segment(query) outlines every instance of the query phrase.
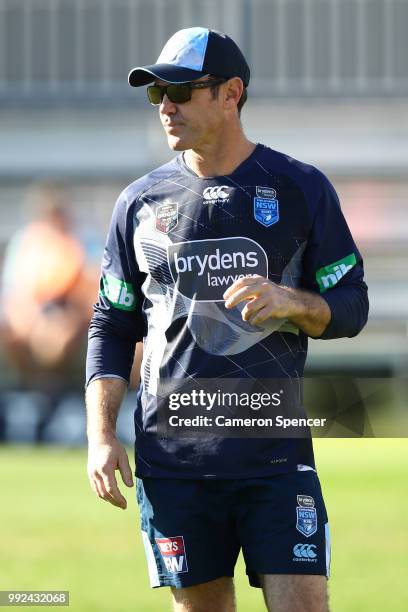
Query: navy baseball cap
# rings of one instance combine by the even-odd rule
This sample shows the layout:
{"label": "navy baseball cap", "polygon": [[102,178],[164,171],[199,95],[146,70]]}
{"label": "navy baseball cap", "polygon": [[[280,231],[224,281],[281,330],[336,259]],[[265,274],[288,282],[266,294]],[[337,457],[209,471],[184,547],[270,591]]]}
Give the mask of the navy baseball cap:
{"label": "navy baseball cap", "polygon": [[166,43],[156,63],[151,65],[133,68],[130,72],[128,78],[129,84],[134,87],[142,86],[152,82],[157,78],[172,83],[180,83],[192,81],[204,76],[210,75],[227,78],[240,77],[245,87],[249,84],[250,70],[244,56],[235,42],[225,34],[217,31],[201,27],[194,27],[177,31]]}

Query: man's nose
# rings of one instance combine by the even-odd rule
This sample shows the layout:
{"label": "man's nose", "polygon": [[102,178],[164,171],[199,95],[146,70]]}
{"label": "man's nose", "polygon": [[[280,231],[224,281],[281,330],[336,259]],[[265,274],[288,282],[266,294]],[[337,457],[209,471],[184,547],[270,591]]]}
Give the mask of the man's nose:
{"label": "man's nose", "polygon": [[162,101],[160,105],[160,112],[163,114],[173,114],[177,111],[177,107],[176,104],[169,100],[167,94],[164,94]]}

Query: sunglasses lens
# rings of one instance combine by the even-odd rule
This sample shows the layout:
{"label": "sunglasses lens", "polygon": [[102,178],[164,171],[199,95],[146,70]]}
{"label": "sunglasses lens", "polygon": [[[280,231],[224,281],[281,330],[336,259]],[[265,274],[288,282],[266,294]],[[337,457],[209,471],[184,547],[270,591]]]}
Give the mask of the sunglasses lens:
{"label": "sunglasses lens", "polygon": [[148,98],[151,104],[155,105],[159,105],[161,103],[162,97],[161,92],[161,88],[158,86],[150,86],[147,88],[147,92]]}
{"label": "sunglasses lens", "polygon": [[174,103],[185,103],[191,99],[191,92],[190,87],[186,84],[177,84],[175,85],[171,85],[167,87],[167,95],[170,101]]}
{"label": "sunglasses lens", "polygon": [[147,93],[149,101],[153,105],[160,105],[162,101],[164,95],[166,94],[170,101],[174,103],[183,103],[189,101],[191,98],[191,90],[188,84],[174,84],[166,87],[156,86],[151,86],[147,87]]}

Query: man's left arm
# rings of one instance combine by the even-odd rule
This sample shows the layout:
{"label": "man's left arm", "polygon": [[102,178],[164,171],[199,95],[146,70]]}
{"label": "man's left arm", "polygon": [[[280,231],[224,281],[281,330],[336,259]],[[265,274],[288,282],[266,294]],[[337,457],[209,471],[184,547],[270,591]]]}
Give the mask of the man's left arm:
{"label": "man's left arm", "polygon": [[337,195],[333,187],[326,177],[320,173],[320,196],[316,201],[312,225],[303,257],[303,270],[301,288],[294,288],[276,284],[268,279],[258,276],[242,278],[235,282],[224,294],[226,308],[232,308],[241,302],[247,301],[242,313],[243,319],[254,325],[260,325],[270,317],[288,320],[310,337],[325,339],[357,336],[367,321],[369,306],[362,259],[342,213]]}

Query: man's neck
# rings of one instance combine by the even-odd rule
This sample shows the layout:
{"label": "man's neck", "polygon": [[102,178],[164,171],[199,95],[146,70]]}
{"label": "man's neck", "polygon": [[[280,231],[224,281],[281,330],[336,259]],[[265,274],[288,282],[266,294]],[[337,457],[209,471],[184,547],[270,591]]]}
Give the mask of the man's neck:
{"label": "man's neck", "polygon": [[230,175],[242,163],[251,155],[255,148],[256,144],[248,140],[242,131],[237,134],[224,135],[215,142],[208,142],[196,149],[189,149],[184,152],[184,160],[188,167],[196,174],[201,177]]}

